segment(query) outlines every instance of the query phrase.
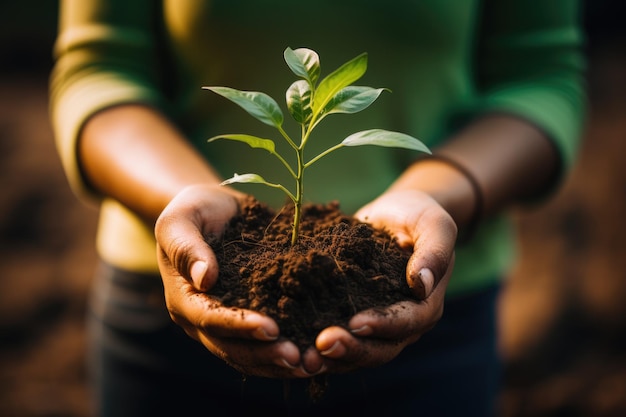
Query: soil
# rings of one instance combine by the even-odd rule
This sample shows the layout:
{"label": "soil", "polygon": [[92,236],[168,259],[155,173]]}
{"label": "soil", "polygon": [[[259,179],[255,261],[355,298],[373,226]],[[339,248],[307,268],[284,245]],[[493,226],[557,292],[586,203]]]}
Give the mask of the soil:
{"label": "soil", "polygon": [[[520,233],[520,259],[511,272],[500,305],[500,347],[505,365],[499,417],[626,417],[626,238],[626,170],[624,166],[626,139],[626,37],[598,37],[597,32],[613,28],[623,33],[624,2],[601,0],[587,3],[587,8],[601,13],[590,43],[589,70],[590,106],[579,160],[561,190],[546,204],[516,214],[516,226]],[[4,2],[5,31],[0,88],[0,177],[3,187],[0,202],[0,407],[0,416],[39,417],[91,417],[85,362],[85,303],[96,258],[94,243],[98,211],[79,202],[70,191],[55,152],[47,108],[47,67],[36,73],[6,73],[8,65],[20,62],[48,63],[53,37],[35,17],[54,18],[48,11],[57,2],[44,2],[37,8],[24,6],[24,20],[16,17],[20,2]],[[38,36],[47,36],[34,52],[31,47]],[[25,36],[9,35],[8,27],[18,28]]]}
{"label": "soil", "polygon": [[296,245],[290,245],[293,220],[293,204],[287,205],[278,213],[252,197],[243,204],[240,215],[234,218],[224,235],[218,240],[210,241],[220,262],[220,279],[211,294],[219,296],[226,305],[259,311],[275,319],[281,330],[281,335],[291,340],[303,351],[314,344],[315,337],[324,328],[335,325],[346,325],[351,316],[366,309],[389,306],[399,301],[414,299],[405,279],[405,272],[410,252],[399,247],[387,232],[372,227],[342,213],[337,202],[304,205],[300,228],[300,235]]}

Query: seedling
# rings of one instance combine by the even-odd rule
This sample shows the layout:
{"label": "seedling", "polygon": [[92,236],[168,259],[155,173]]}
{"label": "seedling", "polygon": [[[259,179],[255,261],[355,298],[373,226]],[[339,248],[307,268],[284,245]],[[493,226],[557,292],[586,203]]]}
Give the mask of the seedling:
{"label": "seedling", "polygon": [[275,100],[265,93],[253,91],[242,91],[227,87],[203,87],[232,101],[258,120],[277,129],[295,153],[296,162],[293,166],[277,151],[273,140],[246,134],[224,134],[209,138],[208,142],[223,139],[243,142],[253,148],[264,149],[274,156],[283,164],[295,181],[295,190],[291,191],[282,184],[268,182],[257,173],[235,174],[232,178],[222,181],[222,185],[237,183],[258,183],[282,190],[294,203],[294,214],[291,244],[295,245],[298,239],[303,197],[304,174],[306,169],[326,155],[340,148],[348,146],[375,145],[379,146],[404,148],[429,153],[429,149],[419,140],[404,133],[380,129],[372,129],[357,132],[348,136],[341,142],[306,161],[304,151],[313,131],[326,116],[337,113],[353,114],[362,111],[371,105],[386,89],[351,85],[363,76],[367,68],[367,54],[363,53],[345,63],[320,81],[321,68],[318,54],[314,50],[303,48],[295,49],[287,48],[284,52],[284,58],[291,71],[299,78],[286,90],[286,103],[288,111],[301,128],[300,140],[296,143],[283,128],[284,117],[281,109]]}

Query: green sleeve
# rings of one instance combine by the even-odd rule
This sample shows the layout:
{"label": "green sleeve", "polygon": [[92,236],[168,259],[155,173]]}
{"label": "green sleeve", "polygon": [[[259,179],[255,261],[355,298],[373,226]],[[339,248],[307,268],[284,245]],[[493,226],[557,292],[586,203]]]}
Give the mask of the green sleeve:
{"label": "green sleeve", "polygon": [[156,23],[156,2],[149,0],[111,0],[107,1],[93,0],[69,0],[61,2],[59,29],[54,51],[56,63],[50,78],[50,112],[58,150],[63,166],[74,191],[81,197],[95,196],[82,178],[77,157],[77,139],[86,120],[101,109],[124,103],[138,102],[158,106],[163,102],[157,87],[159,80],[157,60],[158,56],[152,28]]}
{"label": "green sleeve", "polygon": [[480,92],[477,112],[502,112],[515,115],[529,121],[544,131],[553,142],[560,154],[563,170],[567,170],[575,160],[581,134],[585,109],[584,79],[586,66],[583,51],[584,38],[579,20],[580,3],[573,0],[555,0],[535,2],[524,0],[486,0],[475,66]]}

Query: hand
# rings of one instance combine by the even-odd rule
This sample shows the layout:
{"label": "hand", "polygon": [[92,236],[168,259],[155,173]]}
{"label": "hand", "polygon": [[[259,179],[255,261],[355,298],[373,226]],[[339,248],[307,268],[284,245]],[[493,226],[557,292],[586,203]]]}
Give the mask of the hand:
{"label": "hand", "polygon": [[383,312],[373,309],[359,313],[352,318],[348,326],[349,330],[337,326],[324,329],[316,338],[316,347],[324,358],[328,372],[339,373],[359,368],[379,366],[392,360],[408,345],[415,342],[437,323],[443,313],[445,292],[454,266],[454,247],[457,235],[457,227],[450,215],[433,199],[425,193],[413,190],[389,191],[357,212],[356,217],[375,226],[387,229],[397,238],[400,245],[414,248],[407,266],[407,283],[421,302],[402,302],[389,307]]}
{"label": "hand", "polygon": [[158,262],[165,291],[166,304],[173,321],[183,328],[187,334],[201,343],[211,352],[244,374],[279,378],[308,377],[321,369],[322,359],[313,349],[302,356],[294,343],[279,339],[279,328],[274,320],[257,312],[222,306],[220,302],[206,293],[216,282],[218,275],[218,266],[215,255],[203,237],[221,233],[228,222],[238,211],[238,193],[219,186],[199,185],[186,188],[169,203],[157,220],[155,228]]}

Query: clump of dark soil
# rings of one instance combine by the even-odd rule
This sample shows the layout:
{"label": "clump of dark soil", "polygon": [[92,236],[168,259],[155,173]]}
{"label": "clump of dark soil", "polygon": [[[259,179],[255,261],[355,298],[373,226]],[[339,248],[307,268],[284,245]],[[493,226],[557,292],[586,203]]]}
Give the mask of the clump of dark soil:
{"label": "clump of dark soil", "polygon": [[225,305],[255,310],[274,318],[280,327],[281,335],[291,340],[303,350],[314,344],[315,337],[322,329],[334,325],[345,325],[355,313],[371,308],[384,307],[403,300],[414,299],[406,283],[405,272],[410,252],[401,248],[387,232],[372,227],[342,213],[338,204],[334,202],[325,205],[311,204],[304,206],[299,239],[295,246],[291,247],[291,234],[293,218],[293,205],[287,205],[278,213],[252,197],[243,204],[240,214],[232,220],[224,236],[210,242],[220,262],[220,277],[211,294],[219,297]]}

